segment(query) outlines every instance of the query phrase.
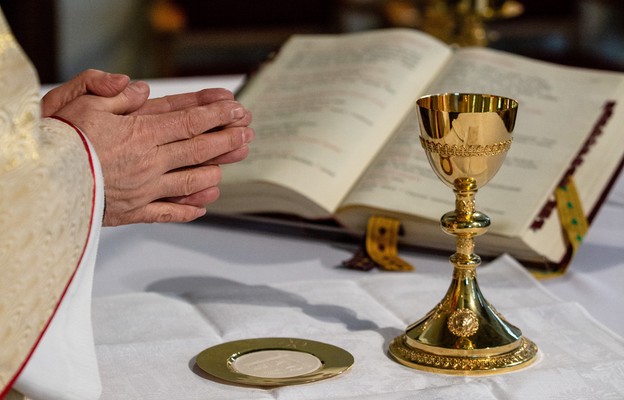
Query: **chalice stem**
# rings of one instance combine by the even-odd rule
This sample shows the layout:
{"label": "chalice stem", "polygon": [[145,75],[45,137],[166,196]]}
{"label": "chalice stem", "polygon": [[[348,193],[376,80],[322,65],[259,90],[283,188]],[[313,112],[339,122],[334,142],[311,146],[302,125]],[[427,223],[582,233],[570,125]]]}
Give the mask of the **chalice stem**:
{"label": "chalice stem", "polygon": [[[448,327],[459,338],[455,346],[459,348],[464,347],[472,348],[472,343],[465,338],[475,333],[478,325],[478,318],[485,316],[489,321],[493,318],[491,307],[482,294],[477,281],[477,268],[481,263],[481,258],[474,252],[475,244],[474,238],[485,233],[490,225],[490,219],[484,214],[476,211],[475,197],[477,192],[476,181],[471,178],[457,178],[454,183],[454,191],[456,196],[455,211],[444,215],[440,222],[443,231],[456,237],[456,252],[450,257],[450,261],[454,268],[452,281],[445,297],[441,302],[450,313]],[[453,317],[459,314],[474,316],[474,320],[470,318],[461,320]]]}
{"label": "chalice stem", "polygon": [[475,204],[475,196],[477,192],[477,185],[475,179],[471,178],[457,178],[454,183],[454,191],[456,196],[455,207],[455,211],[445,214],[441,219],[440,223],[443,231],[456,237],[456,252],[450,258],[451,263],[457,268],[471,268],[473,271],[481,262],[480,257],[474,253],[474,237],[485,233],[490,225],[490,219],[484,214],[476,211]]}
{"label": "chalice stem", "polygon": [[451,284],[442,300],[422,319],[407,327],[405,334],[393,341],[390,347],[390,353],[400,362],[411,367],[439,372],[469,374],[484,374],[523,367],[536,357],[537,347],[530,341],[522,337],[521,331],[506,321],[483,296],[477,281],[477,268],[481,263],[481,259],[474,251],[475,245],[474,238],[485,233],[490,225],[489,217],[475,209],[476,181],[472,178],[457,178],[454,183],[454,189],[456,196],[456,207],[454,211],[446,213],[440,220],[441,230],[456,237],[456,251],[449,259],[454,268]]}

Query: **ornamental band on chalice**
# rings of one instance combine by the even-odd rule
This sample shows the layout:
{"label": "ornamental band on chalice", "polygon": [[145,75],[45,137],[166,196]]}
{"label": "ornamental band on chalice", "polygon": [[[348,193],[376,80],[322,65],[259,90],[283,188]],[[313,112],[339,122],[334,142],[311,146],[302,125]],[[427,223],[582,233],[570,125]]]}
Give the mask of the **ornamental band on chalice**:
{"label": "ornamental band on chalice", "polygon": [[442,157],[449,157],[453,156],[460,157],[473,157],[497,155],[497,154],[506,153],[510,148],[512,141],[512,139],[490,145],[451,145],[439,143],[420,137],[420,141],[423,148],[430,153],[438,153]]}
{"label": "ornamental band on chalice", "polygon": [[508,322],[484,297],[477,282],[476,268],[481,264],[481,259],[474,251],[474,238],[485,233],[490,225],[490,217],[476,210],[475,197],[477,190],[488,183],[499,170],[511,145],[518,105],[515,100],[501,96],[465,93],[447,93],[422,97],[417,102],[421,144],[436,176],[455,191],[455,210],[443,215],[440,221],[441,229],[456,239],[455,252],[450,258],[453,269],[451,284],[444,298],[426,315],[406,328],[405,333],[395,338],[389,346],[389,354],[403,365],[432,372],[468,375],[493,374],[523,368],[536,359],[538,349],[534,343],[522,336],[521,330]]}

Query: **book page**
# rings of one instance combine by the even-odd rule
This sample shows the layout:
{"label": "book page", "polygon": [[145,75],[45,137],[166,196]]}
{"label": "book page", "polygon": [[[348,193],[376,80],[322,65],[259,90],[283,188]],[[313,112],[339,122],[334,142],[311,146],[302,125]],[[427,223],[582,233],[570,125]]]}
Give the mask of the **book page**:
{"label": "book page", "polygon": [[[529,227],[576,156],[602,114],[606,102],[616,98],[621,89],[623,75],[619,74],[567,68],[491,50],[474,48],[458,50],[446,67],[422,94],[453,92],[472,92],[496,94],[513,98],[519,102],[519,110],[513,136],[514,140],[505,162],[494,179],[476,194],[477,207],[492,218],[491,232],[509,236],[518,236]],[[344,205],[361,205],[382,208],[437,220],[444,213],[454,209],[454,193],[435,177],[418,140],[419,131],[415,112],[412,112],[398,131],[396,137],[390,142],[347,199]]]}
{"label": "book page", "polygon": [[[282,48],[276,58],[254,78],[238,99],[253,112],[253,125],[256,135],[250,155],[243,163],[224,166],[221,203],[227,202],[228,185],[242,185],[250,181],[269,182],[284,186],[302,194],[332,213],[366,166],[380,149],[403,118],[417,96],[431,80],[434,72],[440,68],[452,52],[440,42],[414,31],[397,29],[380,32],[368,32],[344,35],[315,35],[295,36]],[[272,204],[256,204],[261,209],[244,211],[268,211]]]}

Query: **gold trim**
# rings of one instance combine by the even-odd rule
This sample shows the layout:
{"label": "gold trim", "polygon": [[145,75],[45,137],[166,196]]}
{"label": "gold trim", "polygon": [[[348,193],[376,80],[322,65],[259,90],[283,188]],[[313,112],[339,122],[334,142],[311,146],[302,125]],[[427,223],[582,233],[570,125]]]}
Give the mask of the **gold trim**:
{"label": "gold trim", "polygon": [[488,145],[459,145],[444,143],[444,144],[425,139],[420,136],[421,145],[427,152],[439,154],[441,158],[456,157],[476,157],[491,156],[507,152],[510,148],[512,141],[512,139]]}
{"label": "gold trim", "polygon": [[409,367],[426,371],[458,375],[485,375],[517,370],[526,367],[537,359],[538,348],[533,342],[525,338],[521,338],[510,351],[504,351],[508,346],[501,347],[503,351],[497,354],[492,354],[493,349],[488,349],[489,355],[473,355],[469,357],[433,354],[410,346],[405,343],[408,338],[405,334],[396,338],[390,343],[389,354],[400,363]]}
{"label": "gold trim", "polygon": [[[196,364],[205,372],[215,377],[230,383],[252,386],[271,387],[308,383],[333,377],[341,374],[351,368],[354,362],[353,356],[344,349],[328,344],[316,341],[293,338],[257,338],[255,339],[247,339],[223,343],[204,350],[196,357]],[[320,360],[321,366],[318,370],[305,374],[287,377],[263,377],[247,375],[236,371],[233,365],[237,358],[249,353],[273,350],[281,350],[298,351],[313,355]]]}
{"label": "gold trim", "polygon": [[[520,345],[520,341],[518,340],[512,342],[501,346],[481,348],[477,349],[473,348],[447,348],[439,346],[429,345],[414,339],[406,334],[402,335],[406,346],[415,350],[434,355],[445,357],[470,357],[481,356],[485,357],[494,354],[492,353],[498,354],[511,352]],[[463,338],[458,337],[458,340]]]}

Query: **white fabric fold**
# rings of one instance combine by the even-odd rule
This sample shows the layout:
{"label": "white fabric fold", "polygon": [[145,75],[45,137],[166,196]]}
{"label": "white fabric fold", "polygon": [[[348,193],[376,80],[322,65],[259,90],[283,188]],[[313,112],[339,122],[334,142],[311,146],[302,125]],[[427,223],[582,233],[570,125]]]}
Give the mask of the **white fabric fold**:
{"label": "white fabric fold", "polygon": [[98,399],[101,392],[101,383],[98,368],[91,321],[91,306],[93,277],[104,205],[103,182],[101,167],[94,150],[84,135],[83,138],[90,152],[96,184],[93,214],[94,221],[91,225],[87,244],[79,266],[53,318],[28,362],[13,387],[32,400],[85,400]]}
{"label": "white fabric fold", "polygon": [[[504,256],[479,271],[479,281],[486,297],[512,323],[520,327],[526,336],[537,343],[540,349],[540,360],[526,369],[508,374],[483,377],[467,377],[433,374],[407,368],[390,359],[387,353],[388,343],[410,323],[421,317],[442,298],[450,281],[448,274],[398,273],[361,274],[355,279],[324,279],[262,284],[251,284],[209,275],[199,276],[183,275],[152,282],[144,292],[94,298],[94,329],[103,385],[102,400],[124,398],[157,400],[178,398],[187,400],[214,399],[295,399],[299,400],[344,399],[428,399],[451,398],[507,399],[616,398],[624,396],[624,340],[595,322],[579,304],[562,302],[553,296],[512,258]],[[317,340],[341,347],[353,354],[355,361],[352,369],[335,378],[308,384],[268,389],[240,387],[213,380],[194,365],[194,358],[204,349],[223,342],[239,339],[276,336]]]}

